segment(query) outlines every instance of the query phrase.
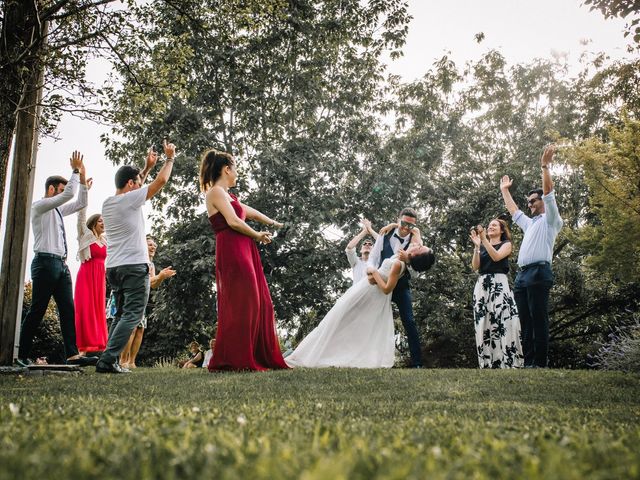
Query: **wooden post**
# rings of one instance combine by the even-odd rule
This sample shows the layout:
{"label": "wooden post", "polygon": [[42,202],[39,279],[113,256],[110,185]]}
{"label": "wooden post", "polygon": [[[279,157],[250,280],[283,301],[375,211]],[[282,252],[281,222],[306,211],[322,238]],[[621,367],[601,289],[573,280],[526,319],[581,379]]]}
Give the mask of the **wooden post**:
{"label": "wooden post", "polygon": [[13,364],[15,346],[19,331],[23,298],[25,265],[27,256],[30,210],[33,194],[34,173],[36,161],[38,141],[38,130],[41,111],[42,92],[44,80],[43,50],[46,46],[46,38],[48,31],[48,23],[44,22],[41,30],[33,33],[41,38],[39,48],[34,48],[32,70],[25,87],[17,117],[15,140],[5,234],[0,272],[0,365],[4,366]]}

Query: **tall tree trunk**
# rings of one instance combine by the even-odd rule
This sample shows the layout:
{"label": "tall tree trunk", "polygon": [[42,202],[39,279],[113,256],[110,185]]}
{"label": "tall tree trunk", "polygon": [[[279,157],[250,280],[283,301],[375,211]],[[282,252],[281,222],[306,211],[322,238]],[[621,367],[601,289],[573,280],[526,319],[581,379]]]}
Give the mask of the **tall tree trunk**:
{"label": "tall tree trunk", "polygon": [[20,102],[23,97],[25,83],[31,74],[35,62],[39,56],[39,50],[42,45],[42,26],[38,18],[38,9],[42,8],[42,0],[12,0],[3,2],[3,13],[2,30],[0,36],[0,100],[0,156],[0,226],[3,220],[2,215],[11,145],[17,120],[17,113],[21,107]]}
{"label": "tall tree trunk", "polygon": [[40,24],[36,21],[32,38],[36,39],[37,44],[33,48],[30,66],[19,103],[16,125],[16,137],[13,158],[7,220],[0,273],[0,365],[11,365],[13,361],[16,327],[22,307],[24,276],[28,235],[29,211],[33,193],[33,179],[38,139],[38,126],[41,113],[42,88],[44,79],[44,65],[42,61],[43,53],[46,47],[47,23]]}

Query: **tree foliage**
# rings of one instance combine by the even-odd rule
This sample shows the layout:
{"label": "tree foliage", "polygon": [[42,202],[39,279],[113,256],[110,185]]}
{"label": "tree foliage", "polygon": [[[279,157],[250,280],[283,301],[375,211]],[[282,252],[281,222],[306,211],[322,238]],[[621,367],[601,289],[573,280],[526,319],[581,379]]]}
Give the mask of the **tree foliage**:
{"label": "tree foliage", "polygon": [[[242,201],[287,224],[271,245],[263,248],[263,262],[273,296],[280,327],[303,333],[329,309],[338,291],[346,286],[340,249],[330,238],[333,230],[355,231],[365,198],[353,198],[354,186],[360,183],[361,166],[380,143],[375,131],[385,92],[380,58],[384,51],[396,56],[406,36],[408,18],[405,2],[353,1],[189,2],[151,2],[133,11],[140,23],[153,12],[158,21],[145,27],[144,37],[133,37],[122,47],[136,64],[131,71],[121,70],[124,85],[112,94],[115,99],[113,113],[119,127],[114,136],[105,139],[109,156],[117,163],[139,159],[151,141],[170,137],[185,155],[177,160],[171,182],[154,202],[165,220],[156,224],[161,250],[174,266],[186,240],[180,232],[190,230],[198,260],[183,263],[178,274],[188,282],[195,279],[189,290],[202,289],[211,293],[213,264],[212,233],[202,212],[203,199],[197,188],[197,172],[200,154],[210,146],[232,152],[239,159],[242,178],[238,190]],[[197,336],[199,324],[190,322],[201,314],[215,322],[214,302],[198,303],[192,296],[166,297],[159,293],[157,317],[167,312],[160,322],[178,322],[186,326],[185,336]],[[153,72],[157,87],[149,90],[140,81]],[[206,277],[201,276],[203,263],[210,265]]]}
{"label": "tree foliage", "polygon": [[591,6],[591,10],[597,9],[607,18],[617,17],[624,18],[630,17],[629,22],[625,27],[627,31],[624,34],[625,37],[631,34],[634,42],[640,44],[640,0],[584,0],[584,3]]}
{"label": "tree foliage", "polygon": [[[132,36],[120,45],[127,68],[118,69],[124,83],[108,92],[113,101],[112,114],[118,125],[115,134],[103,139],[114,163],[139,162],[150,144],[170,137],[184,154],[177,160],[171,181],[154,201],[157,213],[154,230],[159,240],[158,262],[176,267],[179,275],[156,293],[156,306],[143,355],[154,358],[181,350],[190,339],[206,340],[216,320],[213,274],[214,241],[196,184],[199,156],[208,146],[230,151],[240,160],[241,181],[238,190],[242,201],[287,224],[271,245],[260,248],[281,334],[295,341],[312,330],[346,287],[344,245],[358,231],[358,216],[368,217],[378,227],[394,219],[403,206],[417,207],[425,241],[436,250],[437,262],[431,273],[413,278],[414,308],[427,364],[434,366],[476,366],[471,300],[476,275],[471,269],[470,227],[499,216],[509,219],[498,189],[500,175],[508,174],[515,180],[512,192],[520,205],[529,190],[540,185],[539,156],[544,145],[561,137],[572,143],[593,137],[608,143],[607,125],[619,125],[622,105],[635,119],[640,111],[637,83],[640,67],[637,61],[611,63],[602,55],[584,58],[584,70],[570,78],[567,65],[555,61],[537,60],[528,64],[509,65],[499,51],[489,51],[478,60],[459,67],[444,55],[418,81],[407,83],[384,75],[381,54],[399,55],[406,33],[408,20],[405,2],[311,1],[227,2],[150,2],[131,10],[143,35]],[[640,286],[633,278],[613,284],[583,265],[582,258],[592,251],[576,238],[601,219],[590,198],[592,190],[584,170],[575,168],[562,149],[553,175],[565,227],[556,242],[553,261],[556,278],[551,307],[552,363],[558,366],[584,366],[595,340],[605,338],[610,328],[634,309]],[[514,228],[514,245],[519,247],[523,234]],[[155,23],[144,23],[153,12]]]}
{"label": "tree foliage", "polygon": [[578,230],[576,240],[590,253],[586,260],[586,264],[597,273],[605,275],[610,279],[631,282],[640,278],[640,121],[624,116],[620,127],[611,126],[608,131],[607,139],[589,138],[571,152],[570,161],[576,168],[580,168],[589,191],[589,212],[594,217],[592,221]]}
{"label": "tree foliage", "polygon": [[[95,118],[103,116],[104,111],[99,101],[100,88],[92,83],[87,76],[87,64],[93,57],[117,58],[116,37],[126,25],[126,9],[113,6],[114,0],[7,0],[2,2],[2,10],[0,36],[0,137],[0,223],[10,151],[18,112],[29,107],[25,102],[26,89],[43,88],[42,115],[40,125],[42,134],[51,134],[63,113],[67,112],[79,116]],[[45,65],[45,80],[43,85],[31,84],[29,78],[38,65]]]}

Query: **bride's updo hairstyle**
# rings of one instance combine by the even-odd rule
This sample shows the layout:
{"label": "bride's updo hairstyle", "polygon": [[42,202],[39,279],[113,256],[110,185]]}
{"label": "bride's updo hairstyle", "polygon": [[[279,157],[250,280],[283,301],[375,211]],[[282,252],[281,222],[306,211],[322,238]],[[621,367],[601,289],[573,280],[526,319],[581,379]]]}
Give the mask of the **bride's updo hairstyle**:
{"label": "bride's updo hairstyle", "polygon": [[418,255],[411,256],[410,260],[410,264],[414,271],[419,272],[427,271],[431,268],[435,261],[435,256],[432,250],[428,251]]}
{"label": "bride's updo hairstyle", "polygon": [[205,192],[207,190],[217,181],[221,174],[222,170],[225,166],[233,166],[235,162],[231,154],[213,149],[209,149],[203,153],[201,161],[199,178],[201,191]]}

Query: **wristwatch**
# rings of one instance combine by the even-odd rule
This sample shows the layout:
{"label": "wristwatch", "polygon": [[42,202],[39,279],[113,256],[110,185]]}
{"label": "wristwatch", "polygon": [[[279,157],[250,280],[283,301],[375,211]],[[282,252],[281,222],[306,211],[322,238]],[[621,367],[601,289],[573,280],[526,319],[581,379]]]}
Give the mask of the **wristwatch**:
{"label": "wristwatch", "polygon": [[77,174],[81,173],[80,172],[80,170],[76,168],[74,168],[72,173]]}

